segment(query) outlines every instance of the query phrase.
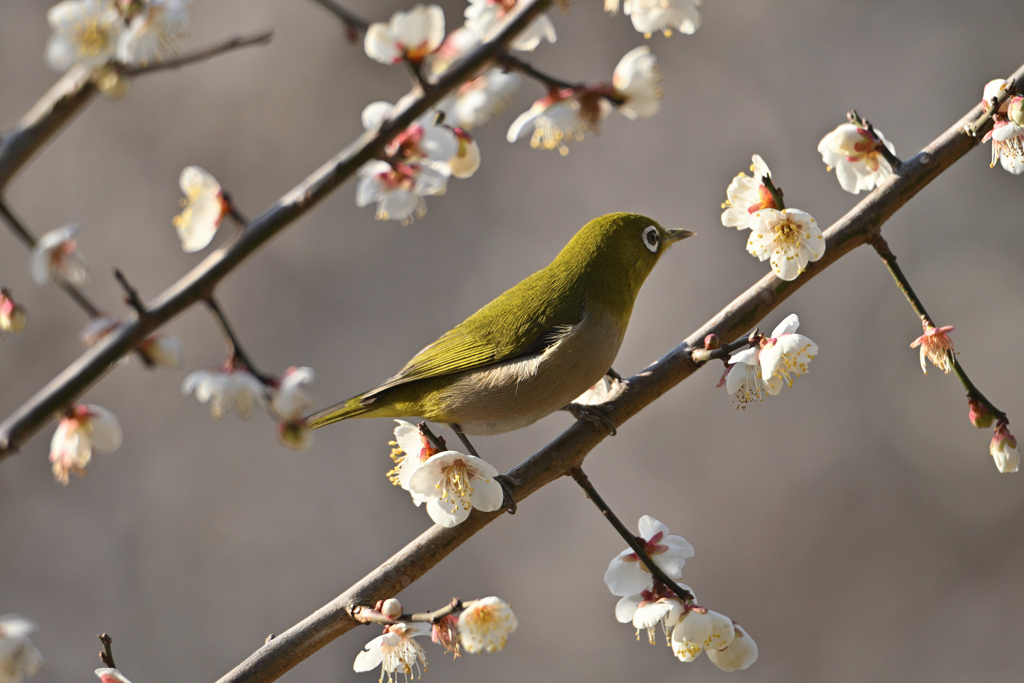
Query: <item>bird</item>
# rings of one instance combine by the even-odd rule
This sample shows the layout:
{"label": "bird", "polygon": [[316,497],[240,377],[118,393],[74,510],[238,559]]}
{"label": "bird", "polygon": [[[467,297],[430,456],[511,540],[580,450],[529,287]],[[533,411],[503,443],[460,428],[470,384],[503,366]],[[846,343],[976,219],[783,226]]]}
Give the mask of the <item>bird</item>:
{"label": "bird", "polygon": [[315,413],[306,419],[307,428],[315,429],[345,419],[379,417],[417,417],[432,422],[449,424],[475,455],[464,435],[493,435],[524,427],[566,406],[607,375],[622,343],[638,291],[659,259],[671,244],[696,234],[684,229],[664,229],[656,220],[634,213],[613,213],[596,218],[582,227],[550,264],[509,289],[415,355],[397,374],[370,390]]}

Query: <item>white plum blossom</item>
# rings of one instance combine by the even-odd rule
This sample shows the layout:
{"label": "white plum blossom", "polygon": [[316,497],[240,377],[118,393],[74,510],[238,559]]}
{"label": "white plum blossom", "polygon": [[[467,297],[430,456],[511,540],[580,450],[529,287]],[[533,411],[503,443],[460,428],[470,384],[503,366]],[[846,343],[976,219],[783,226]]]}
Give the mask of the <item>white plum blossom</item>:
{"label": "white plum blossom", "polygon": [[737,409],[742,408],[754,401],[761,401],[768,392],[769,386],[767,381],[763,379],[759,356],[760,347],[747,348],[733,354],[728,361],[730,366],[724,378],[726,390],[732,403]]}
{"label": "white plum blossom", "polygon": [[108,315],[100,315],[90,319],[79,334],[79,338],[82,344],[86,346],[92,346],[120,327],[124,324],[121,320]]}
{"label": "white plum blossom", "polygon": [[583,140],[587,130],[594,128],[608,113],[610,106],[604,97],[598,97],[594,108],[584,107],[571,89],[552,93],[534,102],[530,109],[519,116],[512,124],[507,133],[507,140],[512,144],[525,133],[532,131],[530,145],[535,149],[558,150],[562,156],[568,154],[567,142]]}
{"label": "white plum blossom", "polygon": [[926,360],[930,360],[933,364],[947,374],[952,370],[952,354],[955,353],[953,343],[948,335],[956,329],[952,326],[945,326],[937,328],[928,321],[922,321],[924,333],[910,344],[911,349],[920,346],[920,362],[923,373],[927,374]]}
{"label": "white plum blossom", "polygon": [[189,166],[182,170],[179,179],[179,186],[185,197],[182,201],[184,207],[181,213],[174,217],[173,222],[184,251],[189,253],[201,250],[210,244],[222,220],[230,212],[230,206],[224,196],[222,188],[212,175],[198,166]]}
{"label": "white plum blossom", "polygon": [[261,380],[248,371],[240,367],[230,367],[219,370],[197,370],[188,375],[182,383],[182,392],[186,395],[193,394],[202,403],[210,403],[212,416],[218,419],[227,411],[234,408],[243,419],[248,418],[254,405],[261,404],[266,400],[266,388]]}
{"label": "white plum blossom", "polygon": [[[995,79],[988,82],[983,89],[983,96],[981,104],[986,111],[992,107],[992,100],[996,99],[1001,96],[1005,88],[1007,82],[1003,79]],[[1004,101],[996,114],[1005,114],[1008,108],[1008,102]]]}
{"label": "white plum blossom", "polygon": [[68,485],[70,472],[84,477],[85,468],[90,461],[94,450],[102,452],[113,452],[120,447],[122,440],[122,431],[116,416],[107,409],[94,405],[76,405],[61,420],[51,440],[51,449],[49,457],[55,479],[61,484]]}
{"label": "white plum blossom", "polygon": [[674,654],[683,662],[693,661],[703,650],[720,650],[729,646],[735,637],[734,626],[729,618],[717,612],[703,608],[688,610],[680,622],[673,629],[671,637],[671,646]]}
{"label": "white plum blossom", "polygon": [[[665,590],[657,592],[645,590],[638,594],[621,597],[615,608],[616,619],[621,623],[633,623],[639,640],[641,629],[646,629],[650,643],[654,645],[656,629],[660,623],[667,640],[673,627],[679,623],[685,613],[685,607],[681,599],[669,592],[666,596]],[[684,589],[689,590],[689,586],[681,585]]]}
{"label": "white plum blossom", "polygon": [[[465,11],[465,26],[481,40],[487,40],[500,30],[509,19],[517,4],[517,0],[471,0]],[[553,24],[548,16],[541,13],[511,42],[511,49],[521,51],[533,51],[544,39],[553,44],[558,38]]]}
{"label": "white plum blossom", "polygon": [[747,242],[747,251],[762,261],[769,259],[773,271],[777,277],[789,281],[795,280],[805,269],[808,263],[819,260],[824,255],[826,244],[814,218],[808,213],[795,209],[778,210],[769,208],[756,211],[748,222],[751,232]]}
{"label": "white plum blossom", "polygon": [[315,373],[311,368],[291,366],[287,369],[271,388],[270,410],[279,421],[278,430],[279,439],[283,445],[296,450],[304,450],[312,443],[312,436],[303,415],[312,405],[312,400],[301,387],[314,381]]}
{"label": "white plum blossom", "polygon": [[0,615],[0,683],[21,683],[24,677],[34,676],[43,665],[43,657],[28,637],[37,629],[34,623],[16,614]]}
{"label": "white plum blossom", "polygon": [[101,683],[132,683],[119,670],[115,668],[104,667],[95,669],[95,675],[100,679]]}
{"label": "white plum blossom", "polygon": [[427,5],[417,4],[408,12],[402,11],[396,12],[387,24],[379,21],[371,24],[365,35],[364,48],[367,55],[376,61],[386,64],[397,64],[405,60],[418,64],[427,55],[433,52],[441,45],[445,35],[445,23],[443,11],[438,5]]}
{"label": "white plum blossom", "polygon": [[[1024,174],[1024,125],[1024,121],[1015,121],[1014,118],[1021,119],[1019,114],[1015,117],[1011,116],[1010,120],[999,118],[995,120],[994,127],[983,137],[983,142],[992,141],[992,158],[990,167],[994,167],[997,162],[1007,171],[1015,175]],[[1016,96],[1010,103],[1010,112],[1016,113],[1021,111],[1022,97]]]}
{"label": "white plum blossom", "polygon": [[894,147],[877,128],[873,132],[850,123],[843,123],[821,139],[817,149],[830,171],[834,167],[841,187],[848,192],[857,194],[862,190],[871,191],[892,174],[892,166],[880,150],[885,148],[894,153]]}
{"label": "white plum blossom", "polygon": [[496,68],[492,68],[476,78],[466,82],[437,105],[437,109],[445,113],[445,120],[447,124],[469,130],[486,124],[495,116],[506,109],[522,82],[521,76],[514,72],[508,73]]}
{"label": "white plum blossom", "polygon": [[[667,526],[649,515],[645,515],[639,519],[639,536],[647,554],[654,562],[669,578],[674,580],[681,577],[681,571],[687,558],[693,557],[694,553],[692,545],[680,536],[670,535]],[[612,560],[606,572],[604,579],[611,593],[618,596],[626,596],[639,594],[651,587],[653,577],[632,549],[626,549]]]}
{"label": "white plum blossom", "polygon": [[167,368],[178,369],[182,367],[184,353],[182,344],[179,339],[172,335],[159,333],[145,339],[139,346],[138,350],[152,365]]}
{"label": "white plum blossom", "polygon": [[394,683],[397,674],[403,674],[406,679],[425,670],[427,665],[426,654],[422,646],[413,638],[430,635],[430,624],[422,622],[390,624],[384,628],[384,633],[370,641],[356,657],[353,668],[357,672],[365,672],[381,666],[381,675],[379,680],[383,682],[386,674],[389,683]]}
{"label": "white plum blossom", "polygon": [[990,453],[993,457],[998,470],[1002,473],[1011,473],[1019,471],[1020,455],[1016,439],[1007,429],[1006,423],[1000,423],[996,428],[993,438],[990,444]]}
{"label": "white plum blossom", "polygon": [[623,389],[626,383],[606,374],[600,381],[574,400],[573,403],[581,405],[600,405],[608,402],[614,399]]}
{"label": "white plum blossom", "polygon": [[50,8],[47,14],[47,20],[53,32],[46,47],[46,62],[57,71],[65,71],[77,63],[92,69],[102,66],[115,57],[119,39],[124,28],[124,22],[112,0],[66,0]]}
{"label": "white plum blossom", "polygon": [[[631,18],[634,28],[648,38],[656,31],[661,31],[667,37],[677,30],[685,34],[692,34],[700,27],[702,19],[699,8],[703,0],[623,0],[623,13]],[[618,11],[620,0],[605,0],[605,10],[613,13]]]}
{"label": "white plum blossom", "polygon": [[518,620],[507,602],[497,597],[492,596],[477,600],[463,611],[458,618],[458,627],[462,646],[470,653],[474,654],[481,651],[494,652],[502,650],[506,644],[508,634],[514,631],[518,625]]}
{"label": "white plum blossom", "polygon": [[766,176],[771,177],[770,169],[761,157],[755,153],[750,169],[753,175],[749,177],[741,171],[731,182],[727,189],[727,200],[723,203],[722,224],[728,227],[734,227],[740,230],[750,228],[753,214],[762,209],[774,209],[778,208],[770,192],[761,180]]}
{"label": "white plum blossom", "polygon": [[452,130],[458,142],[458,150],[447,162],[453,177],[463,179],[471,177],[479,168],[481,161],[481,155],[479,146],[473,137],[467,132],[461,128],[453,128]]}
{"label": "white plum blossom", "polygon": [[0,288],[0,333],[9,332],[18,333],[24,330],[28,320],[28,316],[26,308],[12,298],[10,292],[5,288]]}
{"label": "white plum blossom", "polygon": [[427,498],[426,512],[436,524],[449,528],[454,527],[467,519],[473,507],[487,513],[501,508],[504,500],[504,492],[497,478],[498,470],[481,458],[452,451],[443,451],[432,456],[421,464],[409,478],[409,491]]}
{"label": "white plum blossom", "polygon": [[800,323],[797,314],[791,314],[784,319],[773,331],[770,337],[764,338],[761,343],[759,358],[761,373],[768,383],[767,392],[771,395],[778,395],[784,386],[793,387],[793,375],[799,376],[808,372],[808,365],[818,352],[818,345],[807,337],[796,333]]}
{"label": "white plum blossom", "polygon": [[150,0],[140,6],[130,20],[127,29],[120,36],[116,52],[118,61],[125,64],[144,65],[154,61],[158,61],[167,54],[177,51],[176,40],[186,35],[188,26],[188,7],[193,0]]}
{"label": "white plum blossom", "polygon": [[397,447],[392,450],[391,457],[396,466],[387,473],[390,481],[404,490],[409,491],[416,506],[429,502],[431,497],[412,491],[409,484],[413,474],[432,456],[440,452],[437,448],[431,445],[428,440],[415,425],[403,420],[395,420],[398,424],[394,431],[395,439],[391,444]]}
{"label": "white plum blossom", "polygon": [[650,52],[650,48],[645,45],[633,49],[620,60],[613,73],[612,85],[617,96],[624,101],[618,105],[619,111],[631,120],[653,116],[659,111],[663,91],[660,85],[662,75],[657,65],[657,58]]}
{"label": "white plum blossom", "polygon": [[52,279],[62,279],[74,285],[83,285],[87,278],[86,263],[77,250],[76,236],[81,228],[77,225],[73,224],[47,232],[37,241],[31,256],[31,271],[33,279],[40,286]]}
{"label": "white plum blossom", "polygon": [[746,669],[758,659],[758,649],[755,641],[738,625],[734,624],[734,631],[735,635],[731,643],[723,649],[708,648],[707,653],[710,660],[720,669],[727,672]]}

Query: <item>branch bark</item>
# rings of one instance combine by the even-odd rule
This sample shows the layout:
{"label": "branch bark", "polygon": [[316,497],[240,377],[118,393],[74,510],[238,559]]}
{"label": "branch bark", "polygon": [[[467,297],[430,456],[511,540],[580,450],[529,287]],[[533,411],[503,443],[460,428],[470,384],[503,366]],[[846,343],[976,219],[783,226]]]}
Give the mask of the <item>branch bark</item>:
{"label": "branch bark", "polygon": [[[786,282],[769,273],[655,363],[626,380],[627,385],[607,414],[619,426],[701,367],[691,359],[692,352],[703,347],[703,340],[709,333],[730,341],[739,338],[821,271],[880,232],[881,226],[901,207],[943,171],[976,146],[981,138],[968,136],[963,128],[982,113],[979,104],[909,161],[902,163],[898,171],[824,232],[827,252],[795,281]],[[502,513],[473,511],[468,519],[454,528],[433,526],[349,589],[260,648],[218,681],[222,683],[265,683],[274,680],[358,623],[350,613],[359,605],[365,605],[397,595]],[[579,420],[546,446],[507,473],[522,483],[513,490],[517,502],[580,466],[587,454],[609,434],[608,428]],[[1024,78],[1024,65],[1011,78]],[[982,135],[989,123],[979,131]]]}

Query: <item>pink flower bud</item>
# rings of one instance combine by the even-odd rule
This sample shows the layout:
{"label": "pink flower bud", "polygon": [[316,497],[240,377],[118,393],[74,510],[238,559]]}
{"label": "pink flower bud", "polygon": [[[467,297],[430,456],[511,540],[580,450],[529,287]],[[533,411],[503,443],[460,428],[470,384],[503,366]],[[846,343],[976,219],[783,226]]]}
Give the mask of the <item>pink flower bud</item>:
{"label": "pink flower bud", "polygon": [[712,333],[706,336],[704,340],[704,348],[707,350],[712,350],[716,348],[720,345],[720,340],[717,335]]}
{"label": "pink flower bud", "polygon": [[999,423],[995,429],[994,435],[990,445],[990,452],[994,459],[996,465],[1001,473],[1007,473],[1018,472],[1020,457],[1016,439],[1008,430],[1006,423]]}
{"label": "pink flower bud", "polygon": [[1010,121],[1019,126],[1024,126],[1024,97],[1020,96],[1015,96],[1010,99],[1007,114]]}
{"label": "pink flower bud", "polygon": [[976,399],[972,398],[968,399],[969,407],[969,418],[972,424],[978,428],[987,428],[993,425],[994,417],[982,403]]}
{"label": "pink flower bud", "polygon": [[8,290],[4,289],[0,289],[0,332],[12,332],[17,333],[23,331],[27,323],[28,316],[27,311],[23,306],[12,299]]}

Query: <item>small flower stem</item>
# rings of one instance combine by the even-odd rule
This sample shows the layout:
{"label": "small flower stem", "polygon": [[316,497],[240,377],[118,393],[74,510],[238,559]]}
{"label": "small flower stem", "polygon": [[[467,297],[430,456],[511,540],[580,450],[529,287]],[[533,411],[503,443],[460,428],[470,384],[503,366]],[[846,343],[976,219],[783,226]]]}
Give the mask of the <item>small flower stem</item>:
{"label": "small flower stem", "polygon": [[[868,241],[879,255],[892,275],[898,287],[904,294],[914,311],[921,319],[924,326],[935,327],[934,323],[925,310],[923,305],[904,274],[896,262],[896,258],[881,234],[877,234]],[[976,386],[967,375],[957,358],[954,352],[948,350],[947,354],[954,372],[964,388],[967,397],[975,399],[982,403],[999,422],[1009,422],[1006,413],[998,409]]]}
{"label": "small flower stem", "polygon": [[[0,214],[7,223],[11,230],[26,246],[30,250],[35,248],[37,241],[27,229],[4,202],[0,199]],[[103,314],[100,310],[79,288],[63,279],[57,278],[55,282],[71,299],[91,317],[97,317]]]}
{"label": "small flower stem", "polygon": [[763,336],[756,328],[749,336],[710,350],[704,349],[696,349],[690,354],[694,363],[704,363],[719,358],[723,358],[744,347],[753,347],[759,344]]}
{"label": "small flower stem", "polygon": [[571,476],[584,490],[587,496],[598,508],[627,543],[651,573],[677,595],[681,600],[690,601],[694,600],[694,596],[688,591],[682,588],[658,567],[646,552],[637,536],[631,533],[610,508],[596,490],[580,467],[575,467],[571,472]]}
{"label": "small flower stem", "polygon": [[103,646],[104,650],[98,654],[104,665],[109,668],[117,668],[114,662],[112,651],[112,639],[108,634],[104,633],[98,636],[98,637]]}
{"label": "small flower stem", "polygon": [[421,434],[427,438],[431,445],[431,446],[440,451],[447,451],[448,449],[444,438],[434,434],[425,421],[416,425]]}
{"label": "small flower stem", "polygon": [[120,269],[114,268],[114,274],[115,278],[126,293],[126,303],[135,310],[140,317],[147,315],[147,311],[146,306],[139,295],[137,290],[132,286]]}
{"label": "small flower stem", "polygon": [[496,62],[502,66],[508,71],[517,71],[551,88],[556,88],[560,90],[567,89],[575,90],[583,86],[583,84],[573,84],[541,72],[530,64],[507,52],[505,52],[497,57]]}
{"label": "small flower stem", "polygon": [[993,98],[989,103],[989,108],[985,111],[976,119],[964,126],[964,133],[972,137],[976,137],[979,130],[984,124],[996,114],[1001,106],[1011,97],[1016,93],[1016,82],[1012,79],[1007,82],[998,96]]}
{"label": "small flower stem", "polygon": [[772,197],[775,207],[779,211],[785,211],[784,194],[781,189],[775,186],[770,176],[766,175],[761,177],[761,182],[768,191]]}
{"label": "small flower stem", "polygon": [[445,617],[455,612],[464,610],[472,606],[477,600],[473,600],[464,602],[458,598],[453,598],[448,604],[437,610],[430,612],[424,612],[408,614],[403,614],[393,619],[370,607],[363,605],[353,607],[349,612],[355,620],[363,624],[373,623],[390,625],[402,622],[424,622],[435,624],[439,622]]}
{"label": "small flower stem", "polygon": [[311,0],[326,9],[340,19],[348,29],[365,33],[368,29],[370,24],[347,9],[330,0]]}
{"label": "small flower stem", "polygon": [[239,226],[243,230],[247,227],[249,222],[247,218],[239,211],[230,194],[222,189],[221,192],[222,197],[228,208],[228,214]]}
{"label": "small flower stem", "polygon": [[880,137],[869,120],[861,118],[857,112],[854,110],[847,114],[848,120],[854,125],[865,130],[874,138],[878,141],[878,151],[890,164],[895,172],[904,163],[882,142]]}
{"label": "small flower stem", "polygon": [[219,305],[211,294],[205,298],[205,303],[219,325],[224,336],[228,351],[229,357],[242,363],[248,370],[252,374],[265,384],[270,385],[270,377],[259,372],[241,346],[238,339],[226,317]]}
{"label": "small flower stem", "polygon": [[175,69],[198,62],[207,60],[227,52],[256,45],[268,44],[272,40],[273,32],[269,30],[250,36],[244,36],[235,37],[211,47],[183,54],[171,59],[159,62],[155,62],[142,66],[133,66],[123,65],[118,67],[119,73],[126,76],[135,76],[158,71]]}

